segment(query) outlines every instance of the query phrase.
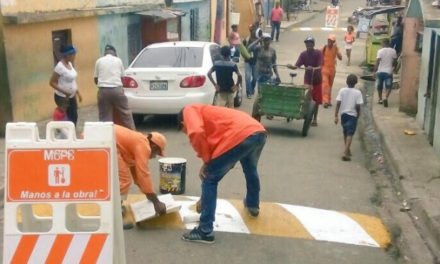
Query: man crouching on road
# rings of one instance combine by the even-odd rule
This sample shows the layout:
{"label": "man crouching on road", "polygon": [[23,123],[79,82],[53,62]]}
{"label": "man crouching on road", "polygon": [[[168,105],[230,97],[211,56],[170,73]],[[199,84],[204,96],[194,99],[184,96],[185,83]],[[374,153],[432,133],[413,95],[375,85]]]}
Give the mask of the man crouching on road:
{"label": "man crouching on road", "polygon": [[[154,208],[157,214],[161,215],[166,213],[166,207],[164,203],[160,202],[155,193],[154,190],[148,166],[148,160],[156,157],[157,155],[164,156],[166,141],[165,137],[161,134],[157,132],[152,132],[145,135],[140,133],[118,125],[114,125],[115,134],[118,159],[118,167],[121,199],[126,199],[130,186],[132,182],[132,178],[149,200],[154,204]],[[124,224],[124,230],[132,227],[134,225]],[[123,207],[123,216],[125,213],[125,207]]]}
{"label": "man crouching on road", "polygon": [[256,217],[259,213],[259,199],[260,183],[257,168],[258,161],[266,140],[266,131],[262,125],[246,113],[237,110],[215,106],[199,104],[192,104],[183,108],[178,117],[179,126],[188,136],[192,146],[204,163],[199,174],[202,183],[200,225],[182,236],[183,240],[194,242],[209,243],[214,243],[213,224],[215,217],[217,194],[217,186],[219,182],[225,175],[239,160],[242,166],[246,181],[247,193],[243,203],[251,216]]}

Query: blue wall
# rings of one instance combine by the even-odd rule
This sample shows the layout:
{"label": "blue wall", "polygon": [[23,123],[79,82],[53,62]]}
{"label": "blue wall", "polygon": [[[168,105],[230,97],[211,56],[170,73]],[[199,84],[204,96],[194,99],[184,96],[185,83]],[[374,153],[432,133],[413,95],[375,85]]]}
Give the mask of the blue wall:
{"label": "blue wall", "polygon": [[211,35],[211,31],[210,0],[202,0],[204,1],[199,1],[180,3],[174,3],[173,8],[181,10],[187,13],[185,16],[181,17],[181,39],[185,41],[190,41],[190,10],[194,8],[199,8],[199,20],[198,33],[199,39],[197,40],[204,41],[210,41]]}

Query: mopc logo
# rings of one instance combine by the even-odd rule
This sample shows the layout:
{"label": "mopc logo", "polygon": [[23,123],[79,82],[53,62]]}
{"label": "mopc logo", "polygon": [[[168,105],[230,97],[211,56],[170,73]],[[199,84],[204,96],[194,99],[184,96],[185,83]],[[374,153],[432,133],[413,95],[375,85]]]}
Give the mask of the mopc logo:
{"label": "mopc logo", "polygon": [[48,168],[48,182],[49,186],[69,186],[70,184],[70,165],[68,164],[50,164]]}

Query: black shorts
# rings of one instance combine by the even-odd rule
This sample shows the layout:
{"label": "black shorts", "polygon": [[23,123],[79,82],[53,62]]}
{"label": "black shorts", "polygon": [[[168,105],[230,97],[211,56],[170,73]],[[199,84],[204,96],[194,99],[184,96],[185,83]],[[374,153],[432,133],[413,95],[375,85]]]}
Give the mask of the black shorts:
{"label": "black shorts", "polygon": [[349,136],[353,136],[356,130],[357,124],[357,117],[347,114],[342,114],[341,117],[341,124],[343,128],[343,131],[344,135]]}

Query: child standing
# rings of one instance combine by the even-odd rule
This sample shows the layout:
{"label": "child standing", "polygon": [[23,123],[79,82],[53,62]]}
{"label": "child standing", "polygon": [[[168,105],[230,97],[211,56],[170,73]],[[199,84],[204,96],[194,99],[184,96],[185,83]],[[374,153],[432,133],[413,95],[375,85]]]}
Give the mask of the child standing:
{"label": "child standing", "polygon": [[347,32],[346,32],[344,37],[346,53],[347,57],[347,66],[349,66],[350,65],[351,53],[353,43],[355,40],[354,30],[353,26],[349,25],[347,28]]}
{"label": "child standing", "polygon": [[239,57],[240,55],[238,47],[240,45],[241,41],[240,34],[239,36],[238,29],[238,25],[234,24],[231,27],[232,31],[230,33],[228,37],[228,40],[230,45],[231,51],[233,50],[232,58],[234,62],[238,63],[239,61]]}
{"label": "child standing", "polygon": [[[53,121],[68,121],[67,110],[67,104],[63,104],[61,103],[55,108],[52,117]],[[65,129],[67,128],[59,128],[55,130],[55,135],[54,135],[56,139],[67,139],[68,137],[68,131]]]}
{"label": "child standing", "polygon": [[339,111],[341,115],[341,124],[343,129],[345,148],[342,160],[347,161],[351,161],[351,154],[350,147],[352,142],[352,138],[356,130],[357,122],[358,118],[360,114],[360,107],[363,103],[363,99],[362,95],[360,91],[354,88],[357,83],[357,76],[351,73],[347,78],[346,83],[348,86],[348,88],[342,88],[339,92],[337,98],[336,97],[337,104],[335,112],[335,124],[339,123],[338,117]]}

